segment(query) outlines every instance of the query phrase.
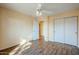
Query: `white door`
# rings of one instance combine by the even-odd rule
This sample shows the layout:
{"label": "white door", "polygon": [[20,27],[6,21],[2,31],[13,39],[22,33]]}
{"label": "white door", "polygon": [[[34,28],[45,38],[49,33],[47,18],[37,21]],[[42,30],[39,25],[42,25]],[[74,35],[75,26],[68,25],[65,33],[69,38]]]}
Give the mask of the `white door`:
{"label": "white door", "polygon": [[33,23],[33,40],[35,40],[39,38],[39,27],[38,18],[36,17]]}
{"label": "white door", "polygon": [[69,18],[65,18],[65,43],[77,46],[77,17],[67,17]]}
{"label": "white door", "polygon": [[55,42],[65,43],[64,42],[64,19],[63,18],[61,19],[55,19]]}

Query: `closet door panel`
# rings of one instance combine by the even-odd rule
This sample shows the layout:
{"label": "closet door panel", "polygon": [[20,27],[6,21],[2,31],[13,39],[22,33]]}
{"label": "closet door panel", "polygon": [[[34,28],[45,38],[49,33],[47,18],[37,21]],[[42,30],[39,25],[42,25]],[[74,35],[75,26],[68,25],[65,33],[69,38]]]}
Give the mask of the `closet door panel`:
{"label": "closet door panel", "polygon": [[55,42],[57,42],[64,43],[64,19],[55,19]]}
{"label": "closet door panel", "polygon": [[65,43],[72,45],[78,46],[77,45],[77,17],[67,17],[69,18],[65,18]]}

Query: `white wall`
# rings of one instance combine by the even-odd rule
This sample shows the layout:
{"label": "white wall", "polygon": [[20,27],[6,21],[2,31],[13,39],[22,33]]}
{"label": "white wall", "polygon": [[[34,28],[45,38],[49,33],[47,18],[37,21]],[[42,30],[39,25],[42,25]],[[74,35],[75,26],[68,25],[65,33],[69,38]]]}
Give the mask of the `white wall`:
{"label": "white wall", "polygon": [[48,26],[49,24],[48,28],[50,29],[48,31],[49,35],[48,33],[49,37],[49,41],[54,41],[54,21],[53,17],[50,17],[48,20]]}
{"label": "white wall", "polygon": [[48,21],[47,18],[44,22],[44,24],[43,28],[44,26],[43,30],[43,34],[45,38],[45,41],[48,41]]}
{"label": "white wall", "polygon": [[30,40],[32,40],[33,30],[33,19],[35,19],[31,16],[28,16],[18,12],[4,8],[0,8],[0,33],[1,31],[0,36],[1,34],[0,41],[0,50],[3,49],[10,47],[11,47],[18,44],[24,39],[27,41]]}

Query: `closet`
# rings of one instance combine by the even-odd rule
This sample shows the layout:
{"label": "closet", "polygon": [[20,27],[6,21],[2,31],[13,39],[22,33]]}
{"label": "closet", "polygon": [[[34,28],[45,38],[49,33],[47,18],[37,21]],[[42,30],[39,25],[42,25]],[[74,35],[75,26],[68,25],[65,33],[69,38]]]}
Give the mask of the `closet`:
{"label": "closet", "polygon": [[54,38],[55,40],[53,41],[57,42],[64,43],[72,45],[77,46],[77,33],[78,35],[77,30],[77,17],[75,16],[73,17],[68,17],[60,18],[56,18],[54,21]]}

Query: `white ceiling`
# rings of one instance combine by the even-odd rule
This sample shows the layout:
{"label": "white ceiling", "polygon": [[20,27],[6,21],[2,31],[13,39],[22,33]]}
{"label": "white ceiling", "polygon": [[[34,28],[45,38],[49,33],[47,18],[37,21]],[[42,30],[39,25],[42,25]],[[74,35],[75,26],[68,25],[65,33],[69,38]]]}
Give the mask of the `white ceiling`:
{"label": "white ceiling", "polygon": [[[53,15],[64,12],[71,10],[78,9],[79,7],[79,3],[43,3],[42,6],[42,10],[45,10],[43,13],[44,16],[48,16]],[[35,13],[38,6],[38,3],[0,3],[0,7],[3,7],[15,10],[28,15],[35,16],[37,14]]]}

